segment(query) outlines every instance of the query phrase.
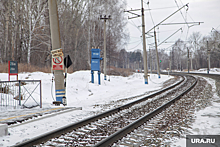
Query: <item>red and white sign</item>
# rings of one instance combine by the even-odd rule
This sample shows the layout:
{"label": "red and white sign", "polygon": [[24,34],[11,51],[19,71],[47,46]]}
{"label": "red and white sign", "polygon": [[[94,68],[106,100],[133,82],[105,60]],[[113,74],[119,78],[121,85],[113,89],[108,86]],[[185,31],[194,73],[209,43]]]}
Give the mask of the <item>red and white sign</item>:
{"label": "red and white sign", "polygon": [[55,56],[57,57],[53,57],[52,64],[52,70],[64,70],[63,56]]}

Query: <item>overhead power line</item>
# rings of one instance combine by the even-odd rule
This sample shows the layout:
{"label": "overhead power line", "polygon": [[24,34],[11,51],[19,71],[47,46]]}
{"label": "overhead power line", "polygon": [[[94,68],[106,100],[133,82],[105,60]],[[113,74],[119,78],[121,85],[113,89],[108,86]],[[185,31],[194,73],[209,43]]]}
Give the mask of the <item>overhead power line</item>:
{"label": "overhead power line", "polygon": [[[187,21],[185,17],[183,15],[182,11],[180,9],[180,12],[184,20],[188,27],[189,27],[187,23]],[[175,2],[179,10],[179,6],[176,0],[175,1]],[[188,11],[188,10],[189,9],[185,10]]]}
{"label": "overhead power line", "polygon": [[183,6],[179,9],[173,13],[163,20],[158,24],[152,28],[147,32],[145,33],[147,34],[151,31],[156,27],[163,23],[165,21],[179,11],[186,6],[188,7],[189,2],[188,4],[187,2],[187,4]]}
{"label": "overhead power line", "polygon": [[129,49],[126,50],[133,50],[134,49],[142,43],[142,41],[140,41],[136,46]]}
{"label": "overhead power line", "polygon": [[205,23],[203,22],[185,22],[181,23],[164,23],[159,25],[175,25],[188,24],[196,24],[200,25],[201,23]]}

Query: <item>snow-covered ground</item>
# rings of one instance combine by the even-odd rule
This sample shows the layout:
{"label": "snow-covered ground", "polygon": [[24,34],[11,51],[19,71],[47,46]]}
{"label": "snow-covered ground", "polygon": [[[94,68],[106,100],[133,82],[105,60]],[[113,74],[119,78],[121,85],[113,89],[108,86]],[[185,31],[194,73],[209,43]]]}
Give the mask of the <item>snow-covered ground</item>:
{"label": "snow-covered ground", "polygon": [[[213,79],[205,78],[208,82],[208,83],[212,85],[213,98],[211,100],[211,106],[207,107],[206,108],[195,113],[196,118],[195,121],[191,127],[193,128],[188,129],[188,132],[190,132],[190,134],[185,134],[188,135],[220,135],[220,98],[217,96],[215,82]],[[187,146],[186,145],[186,139],[184,138],[180,138],[182,139],[177,139],[177,140],[173,142],[172,146],[183,147]],[[216,73],[216,74],[220,74],[220,73]]]}
{"label": "snow-covered ground", "polygon": [[[207,73],[207,68],[202,68],[198,70],[191,70],[188,72],[193,73]],[[220,68],[211,68],[209,72],[209,74],[220,74]],[[182,72],[184,71],[174,70],[172,71],[175,72]],[[167,72],[167,70],[164,70],[164,72]],[[185,70],[185,72],[186,72],[186,71]]]}
{"label": "snow-covered ground", "polygon": [[[147,92],[156,90],[162,88],[162,84],[173,76],[162,75],[160,79],[158,79],[158,76],[154,74],[150,75],[149,84],[145,85],[144,82],[143,73],[136,73],[128,77],[114,76],[110,76],[110,81],[103,81],[103,75],[101,75],[101,85],[98,85],[98,76],[96,72],[94,75],[95,80],[94,83],[90,83],[91,79],[90,71],[78,71],[67,76],[67,107],[82,107],[82,110],[78,110],[69,112],[64,114],[42,120],[44,121],[37,122],[33,122],[23,125],[17,127],[9,128],[9,136],[0,137],[0,146],[10,146],[16,143],[46,132],[50,131],[62,126],[72,123],[90,116],[94,115],[94,112],[101,111],[102,107],[99,106],[104,104],[114,103],[118,100],[144,94]],[[58,106],[51,105],[55,98],[54,91],[54,82],[52,86],[52,74],[50,74],[40,72],[36,72],[32,73],[19,73],[19,80],[42,80],[43,108],[53,108]],[[1,73],[0,76],[1,81],[5,81],[9,78],[7,73]],[[7,113],[12,110],[5,109],[1,109],[1,113]],[[19,116],[20,114],[14,112],[10,115],[15,116]],[[34,111],[40,111],[40,107],[32,109]],[[15,80],[15,76],[11,76],[11,80]],[[51,91],[51,87],[53,92],[53,97]],[[127,104],[130,101],[126,101]],[[130,99],[131,101],[135,99]]]}
{"label": "snow-covered ground", "polygon": [[[95,80],[94,84],[90,83],[91,76],[90,71],[78,71],[67,76],[67,107],[82,107],[82,110],[78,110],[69,112],[64,114],[49,118],[43,120],[39,122],[32,122],[25,125],[21,125],[17,127],[9,128],[10,135],[6,136],[0,137],[0,146],[9,146],[13,145],[18,142],[31,138],[35,136],[55,129],[80,120],[90,116],[94,115],[94,112],[101,111],[103,105],[113,103],[118,103],[118,100],[126,98],[130,98],[137,95],[140,95],[139,99],[147,92],[157,90],[162,88],[162,83],[173,77],[172,76],[162,75],[160,79],[158,79],[158,76],[154,74],[150,75],[149,84],[145,86],[144,82],[143,73],[136,73],[128,77],[114,76],[110,76],[110,81],[103,81],[103,75],[101,75],[101,85],[98,85],[97,77],[98,77],[97,73],[94,74]],[[220,135],[220,123],[219,119],[220,109],[219,97],[215,94],[212,103],[213,105],[202,110],[196,113],[197,117],[195,123],[193,124],[191,132],[194,134],[205,134]],[[35,80],[42,80],[43,108],[53,108],[58,106],[52,105],[54,94],[54,85],[52,86],[52,74],[50,74],[39,72],[32,73],[19,73],[19,79],[26,79],[28,76],[28,80],[34,79]],[[173,145],[180,146],[185,146],[185,139],[178,139]],[[0,77],[1,81],[8,80],[8,73],[0,73]],[[214,80],[207,79],[213,87],[213,92],[215,93],[215,82]],[[1,113],[6,113],[11,110],[1,109]],[[40,108],[34,108],[33,111],[40,111]],[[215,70],[210,73],[220,73]],[[13,115],[14,116],[20,115],[15,112]],[[15,76],[10,79],[15,80]],[[52,87],[53,96],[52,97],[51,91]],[[195,72],[201,72],[200,70]],[[206,131],[207,128],[210,131]],[[135,99],[130,99],[131,101]]]}

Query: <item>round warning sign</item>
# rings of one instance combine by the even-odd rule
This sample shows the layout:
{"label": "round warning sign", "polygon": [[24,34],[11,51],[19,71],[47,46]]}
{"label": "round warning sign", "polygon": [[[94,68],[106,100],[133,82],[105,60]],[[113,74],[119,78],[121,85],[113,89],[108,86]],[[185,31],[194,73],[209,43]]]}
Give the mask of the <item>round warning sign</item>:
{"label": "round warning sign", "polygon": [[56,64],[61,64],[63,60],[62,56],[58,57],[53,58],[53,62]]}
{"label": "round warning sign", "polygon": [[59,57],[53,57],[52,62],[53,60],[52,65],[52,69],[55,70],[63,70],[64,68],[63,61],[63,57],[61,56],[57,56]]}

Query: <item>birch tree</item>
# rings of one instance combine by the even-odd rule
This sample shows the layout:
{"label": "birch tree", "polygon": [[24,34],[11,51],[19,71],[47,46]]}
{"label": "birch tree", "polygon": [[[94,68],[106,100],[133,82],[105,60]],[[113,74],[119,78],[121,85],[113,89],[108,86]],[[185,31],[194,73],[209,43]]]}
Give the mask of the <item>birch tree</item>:
{"label": "birch tree", "polygon": [[29,65],[30,61],[31,53],[31,49],[35,47],[30,46],[33,40],[34,35],[36,35],[35,32],[38,29],[42,27],[41,24],[41,18],[45,12],[45,11],[47,4],[45,1],[46,0],[31,1],[33,0],[26,0],[28,16],[28,36],[30,36],[26,39],[28,39],[27,52],[27,62]]}

